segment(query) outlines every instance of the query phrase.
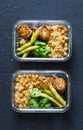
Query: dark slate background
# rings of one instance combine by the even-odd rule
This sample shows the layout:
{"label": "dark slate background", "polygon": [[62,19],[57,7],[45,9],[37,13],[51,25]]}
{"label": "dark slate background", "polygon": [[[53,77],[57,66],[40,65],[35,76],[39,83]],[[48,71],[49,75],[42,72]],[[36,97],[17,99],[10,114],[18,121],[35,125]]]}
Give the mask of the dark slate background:
{"label": "dark slate background", "polygon": [[[15,0],[4,0],[0,0],[0,130],[83,130],[83,75],[83,24],[83,0],[37,0]],[[71,84],[72,98],[72,102],[71,109],[67,112],[63,114],[19,114],[13,111],[11,107],[11,77],[14,71],[18,70],[19,69],[34,69],[38,70],[53,69],[51,70],[61,69],[67,71],[71,77]],[[70,60],[64,63],[36,63],[32,62],[24,63],[20,63],[15,60],[14,59],[12,55],[12,28],[16,21],[20,20],[23,19],[48,19],[61,20],[65,20],[69,21],[72,25],[73,31],[73,52],[72,56]]]}

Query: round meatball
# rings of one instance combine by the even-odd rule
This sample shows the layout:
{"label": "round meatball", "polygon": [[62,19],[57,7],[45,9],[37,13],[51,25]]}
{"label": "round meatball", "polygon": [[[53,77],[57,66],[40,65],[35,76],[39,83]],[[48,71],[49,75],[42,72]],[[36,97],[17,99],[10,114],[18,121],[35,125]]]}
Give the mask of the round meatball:
{"label": "round meatball", "polygon": [[17,27],[17,31],[20,36],[25,39],[29,37],[30,37],[30,36],[32,33],[32,31],[30,27],[26,24],[22,24]]}
{"label": "round meatball", "polygon": [[39,38],[42,40],[48,40],[50,35],[50,32],[48,28],[46,27],[48,26],[41,26],[39,29]]}
{"label": "round meatball", "polygon": [[56,76],[57,77],[54,77],[50,78],[52,83],[53,83],[54,88],[60,93],[62,94],[65,90],[66,88],[66,81],[62,78],[60,78]]}

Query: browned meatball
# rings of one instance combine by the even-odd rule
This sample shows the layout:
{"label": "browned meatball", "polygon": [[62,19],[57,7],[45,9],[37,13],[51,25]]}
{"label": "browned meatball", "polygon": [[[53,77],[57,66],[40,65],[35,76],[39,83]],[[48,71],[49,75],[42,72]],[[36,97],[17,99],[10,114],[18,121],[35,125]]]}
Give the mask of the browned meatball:
{"label": "browned meatball", "polygon": [[66,81],[62,78],[60,78],[56,76],[51,78],[50,77],[51,82],[52,82],[55,89],[62,94],[65,90],[66,88]]}
{"label": "browned meatball", "polygon": [[22,24],[17,27],[17,31],[20,36],[25,39],[26,38],[30,37],[31,33],[32,35],[32,30],[30,28],[27,24]]}
{"label": "browned meatball", "polygon": [[50,32],[48,28],[46,27],[48,26],[41,26],[39,29],[39,38],[42,40],[48,40],[50,35]]}

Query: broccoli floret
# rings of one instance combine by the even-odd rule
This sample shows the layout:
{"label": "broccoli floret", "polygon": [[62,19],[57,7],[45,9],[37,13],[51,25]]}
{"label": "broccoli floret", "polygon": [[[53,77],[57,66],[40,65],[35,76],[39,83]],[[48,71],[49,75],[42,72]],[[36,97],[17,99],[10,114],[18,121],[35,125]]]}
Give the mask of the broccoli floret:
{"label": "broccoli floret", "polygon": [[45,108],[50,108],[51,107],[51,103],[47,103],[49,104],[45,104]]}
{"label": "broccoli floret", "polygon": [[39,96],[39,95],[41,92],[38,88],[34,88],[31,93],[31,97],[34,98],[40,97]]}
{"label": "broccoli floret", "polygon": [[42,46],[32,51],[33,55],[36,57],[47,57],[47,55],[51,50],[51,48],[50,47]]}
{"label": "broccoli floret", "polygon": [[45,98],[42,98],[39,103],[39,106],[45,108],[50,108],[51,106],[51,102],[50,104],[49,99]]}
{"label": "broccoli floret", "polygon": [[39,106],[38,101],[37,103],[37,99],[30,99],[29,102],[29,108],[38,108]]}

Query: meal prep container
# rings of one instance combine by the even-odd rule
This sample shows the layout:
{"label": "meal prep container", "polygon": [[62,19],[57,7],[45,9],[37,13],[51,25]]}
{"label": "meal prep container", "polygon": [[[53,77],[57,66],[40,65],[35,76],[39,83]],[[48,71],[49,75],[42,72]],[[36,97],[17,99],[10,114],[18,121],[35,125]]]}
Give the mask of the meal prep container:
{"label": "meal prep container", "polygon": [[[19,21],[18,21],[15,25],[13,29],[13,48],[12,48],[13,50],[13,54],[16,60],[23,62],[26,61],[30,61],[45,62],[43,61],[47,62],[45,61],[50,62],[50,61],[57,62],[62,62],[66,61],[71,57],[72,51],[72,28],[69,22],[68,22],[64,20],[21,20]],[[69,40],[68,42],[68,46],[69,50],[68,48],[68,53],[66,57],[62,58],[43,58],[29,57],[25,58],[19,57],[16,53],[16,42],[18,35],[16,31],[16,29],[20,24],[24,24],[24,23],[28,24],[33,27],[36,26],[34,27],[38,27],[42,25],[60,25],[58,24],[64,25],[69,29],[68,36]]]}
{"label": "meal prep container", "polygon": [[[66,72],[62,71],[54,71],[52,70],[48,71],[50,70],[42,71],[38,71],[34,70],[36,71],[30,70],[32,71],[29,70],[30,71],[25,70],[27,71],[21,71],[23,70],[19,71],[18,71],[13,74],[11,87],[12,87],[11,91],[12,101],[12,107],[14,110],[15,111],[21,113],[61,113],[65,112],[70,108],[71,102],[71,90],[70,92],[71,88],[70,90],[71,85],[69,76]],[[67,84],[67,88],[65,94],[66,92],[66,100],[67,104],[66,107],[62,108],[54,107],[48,109],[42,108],[43,109],[39,108],[35,109],[27,108],[20,108],[16,107],[14,100],[15,92],[14,94],[15,79],[19,74],[25,74],[23,73],[28,74],[34,74],[34,73],[43,75],[44,76],[52,76],[53,74],[57,76],[59,76],[65,79]]]}

